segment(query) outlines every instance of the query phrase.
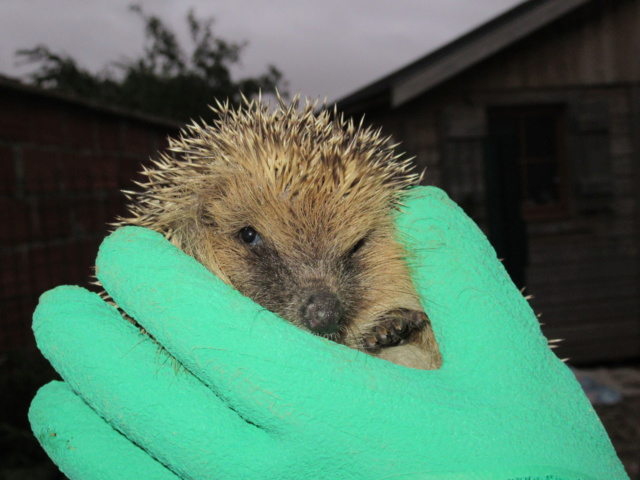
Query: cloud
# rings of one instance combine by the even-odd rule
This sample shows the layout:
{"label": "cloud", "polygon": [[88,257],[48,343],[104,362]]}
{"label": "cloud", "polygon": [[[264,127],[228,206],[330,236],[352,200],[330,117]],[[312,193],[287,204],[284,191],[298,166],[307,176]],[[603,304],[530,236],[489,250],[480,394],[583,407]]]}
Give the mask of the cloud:
{"label": "cloud", "polygon": [[[340,97],[412,61],[516,4],[519,0],[486,0],[482,2],[427,0],[325,0],[321,2],[303,2],[292,0],[229,0],[214,2],[194,0],[189,4],[167,0],[141,1],[144,9],[161,17],[186,41],[187,31],[184,19],[191,5],[199,17],[216,17],[215,30],[220,37],[233,41],[249,40],[236,74],[246,76],[262,73],[268,64],[275,64],[287,77],[292,92],[300,91],[312,97]],[[29,69],[16,67],[15,50],[45,44],[53,50],[67,53],[92,70],[98,70],[109,61],[135,56],[141,52],[144,39],[141,20],[128,11],[131,0],[99,0],[88,2],[81,0],[29,0],[3,0],[3,13],[0,17],[0,29],[3,33],[3,41],[0,47],[0,72],[12,75],[24,74]]]}

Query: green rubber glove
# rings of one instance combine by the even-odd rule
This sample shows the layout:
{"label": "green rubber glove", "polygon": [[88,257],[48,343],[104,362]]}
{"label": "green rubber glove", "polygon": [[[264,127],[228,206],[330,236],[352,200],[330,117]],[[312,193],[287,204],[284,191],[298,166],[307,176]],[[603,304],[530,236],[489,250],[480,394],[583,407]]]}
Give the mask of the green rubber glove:
{"label": "green rubber glove", "polygon": [[30,418],[35,434],[54,461],[71,479],[206,479],[517,479],[610,480],[627,478],[603,428],[569,369],[551,353],[530,306],[510,281],[481,231],[439,189],[415,189],[399,221],[416,258],[415,282],[434,327],[445,362],[439,371],[421,371],[401,367],[303,332],[235,292],[156,233],[135,227],[121,229],[104,241],[98,259],[98,277],[116,301],[185,367],[178,370],[168,355],[96,295],[76,287],[61,287],[44,294],[34,317],[34,328],[39,347],[66,381],[43,386],[32,403]]}

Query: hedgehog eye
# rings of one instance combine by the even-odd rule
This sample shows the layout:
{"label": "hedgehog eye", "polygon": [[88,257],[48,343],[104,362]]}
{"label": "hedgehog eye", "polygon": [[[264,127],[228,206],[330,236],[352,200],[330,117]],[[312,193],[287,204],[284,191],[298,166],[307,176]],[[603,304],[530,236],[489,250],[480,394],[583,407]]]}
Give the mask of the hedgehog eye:
{"label": "hedgehog eye", "polygon": [[242,228],[239,232],[239,236],[242,241],[247,244],[253,246],[258,245],[262,243],[262,239],[255,229],[249,226]]}
{"label": "hedgehog eye", "polygon": [[364,237],[358,241],[352,248],[349,252],[348,256],[350,257],[356,254],[362,247],[366,242],[366,237]]}

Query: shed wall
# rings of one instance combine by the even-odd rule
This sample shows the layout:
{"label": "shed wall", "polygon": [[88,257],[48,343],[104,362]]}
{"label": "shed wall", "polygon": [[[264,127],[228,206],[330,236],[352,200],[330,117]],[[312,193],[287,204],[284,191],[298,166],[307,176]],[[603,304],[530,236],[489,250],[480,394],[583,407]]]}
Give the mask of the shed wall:
{"label": "shed wall", "polygon": [[548,338],[564,338],[558,354],[579,363],[640,357],[639,192],[640,179],[639,122],[640,63],[634,60],[640,57],[640,1],[619,0],[611,2],[597,2],[553,25],[399,108],[369,111],[366,116],[375,125],[392,134],[426,171],[426,183],[442,187],[487,231],[487,206],[485,148],[487,133],[487,111],[493,107],[554,105],[562,107],[566,113],[566,134],[563,138],[569,165],[569,201],[567,213],[559,218],[527,221],[529,262],[526,269],[527,293],[534,295],[531,305],[540,314]]}
{"label": "shed wall", "polygon": [[40,294],[58,285],[69,284],[88,286],[98,246],[108,229],[107,224],[124,212],[124,199],[119,189],[134,187],[131,182],[141,165],[166,144],[166,136],[176,130],[169,125],[103,110],[75,102],[20,89],[2,86],[0,90],[0,180],[0,352],[35,348],[31,328],[31,317]]}

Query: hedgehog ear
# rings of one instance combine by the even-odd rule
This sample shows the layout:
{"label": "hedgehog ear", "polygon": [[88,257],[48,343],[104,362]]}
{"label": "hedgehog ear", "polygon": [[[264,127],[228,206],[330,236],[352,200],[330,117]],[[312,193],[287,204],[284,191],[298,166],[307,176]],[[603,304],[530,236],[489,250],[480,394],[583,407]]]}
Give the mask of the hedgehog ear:
{"label": "hedgehog ear", "polygon": [[197,208],[197,219],[200,224],[210,227],[214,227],[218,225],[212,214],[208,210],[206,204],[203,202],[199,202]]}

